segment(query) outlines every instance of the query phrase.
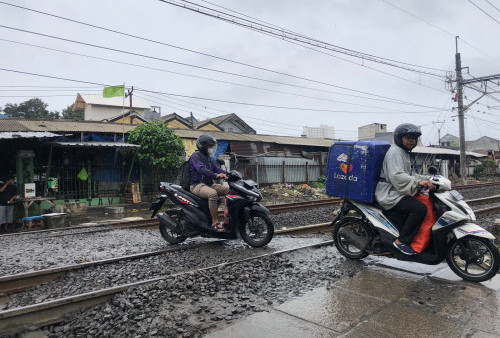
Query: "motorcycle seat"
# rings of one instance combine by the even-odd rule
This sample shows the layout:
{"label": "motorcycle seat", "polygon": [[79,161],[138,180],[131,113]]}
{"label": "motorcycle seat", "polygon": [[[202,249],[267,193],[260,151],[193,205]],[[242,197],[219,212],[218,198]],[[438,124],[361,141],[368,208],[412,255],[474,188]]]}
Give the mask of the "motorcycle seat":
{"label": "motorcycle seat", "polygon": [[198,205],[203,206],[208,206],[208,199],[205,199],[192,193],[188,191],[183,189],[181,186],[177,185],[172,185],[175,189],[193,199]]}

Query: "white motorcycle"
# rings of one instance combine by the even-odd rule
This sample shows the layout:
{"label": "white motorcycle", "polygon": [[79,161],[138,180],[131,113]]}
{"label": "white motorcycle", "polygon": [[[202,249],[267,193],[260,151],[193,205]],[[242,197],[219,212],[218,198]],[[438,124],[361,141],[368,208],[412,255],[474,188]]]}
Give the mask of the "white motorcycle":
{"label": "white motorcycle", "polygon": [[431,265],[436,265],[446,260],[452,271],[465,280],[480,282],[488,280],[497,274],[499,267],[499,251],[494,244],[495,237],[490,233],[474,223],[476,219],[474,212],[465,202],[461,194],[455,190],[451,190],[451,182],[442,176],[434,175],[431,179],[436,188],[430,195],[438,219],[431,229],[431,240],[427,248],[421,253],[414,255],[405,255],[393,246],[393,242],[399,235],[398,230],[384,214],[383,210],[380,206],[362,203],[346,199],[340,211],[332,224],[338,223],[335,228],[333,234],[335,246],[341,254],[352,259],[361,259],[369,255],[391,255],[400,260],[411,261]]}

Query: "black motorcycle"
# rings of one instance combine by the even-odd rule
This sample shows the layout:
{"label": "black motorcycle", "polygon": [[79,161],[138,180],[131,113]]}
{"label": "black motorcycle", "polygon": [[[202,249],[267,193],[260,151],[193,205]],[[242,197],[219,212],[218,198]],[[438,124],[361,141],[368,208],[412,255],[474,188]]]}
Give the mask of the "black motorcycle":
{"label": "black motorcycle", "polygon": [[274,227],[269,217],[269,210],[258,203],[262,199],[262,195],[257,188],[257,183],[251,180],[244,180],[239,172],[233,170],[228,175],[227,181],[231,191],[226,197],[229,223],[224,226],[224,231],[217,231],[212,227],[210,213],[208,205],[208,200],[195,195],[185,190],[179,185],[161,182],[160,189],[165,194],[158,196],[149,209],[153,211],[151,218],[155,216],[163,205],[167,198],[179,207],[157,215],[160,221],[160,233],[165,240],[172,244],[181,243],[189,237],[199,236],[229,239],[235,239],[241,236],[246,243],[253,247],[261,247],[267,245],[271,240],[274,234]]}

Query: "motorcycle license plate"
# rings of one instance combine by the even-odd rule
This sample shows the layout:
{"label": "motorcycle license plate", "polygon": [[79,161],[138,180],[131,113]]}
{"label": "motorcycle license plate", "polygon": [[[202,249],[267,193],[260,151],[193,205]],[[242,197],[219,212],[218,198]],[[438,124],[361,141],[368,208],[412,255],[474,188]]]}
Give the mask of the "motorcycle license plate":
{"label": "motorcycle license plate", "polygon": [[463,196],[457,191],[455,190],[451,190],[450,193],[455,199],[459,201],[462,200],[463,200]]}

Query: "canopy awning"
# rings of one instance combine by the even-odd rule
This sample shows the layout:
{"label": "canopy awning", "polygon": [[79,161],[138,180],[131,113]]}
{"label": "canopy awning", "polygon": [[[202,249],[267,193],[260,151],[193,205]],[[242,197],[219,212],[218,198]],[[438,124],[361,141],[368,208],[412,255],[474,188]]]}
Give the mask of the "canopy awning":
{"label": "canopy awning", "polygon": [[68,147],[89,148],[136,148],[140,147],[139,145],[117,142],[53,142],[49,144],[56,146],[54,147]]}
{"label": "canopy awning", "polygon": [[38,138],[53,138],[61,136],[61,135],[49,132],[30,132],[24,131],[26,132],[0,132],[0,139],[19,139]]}

